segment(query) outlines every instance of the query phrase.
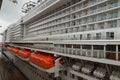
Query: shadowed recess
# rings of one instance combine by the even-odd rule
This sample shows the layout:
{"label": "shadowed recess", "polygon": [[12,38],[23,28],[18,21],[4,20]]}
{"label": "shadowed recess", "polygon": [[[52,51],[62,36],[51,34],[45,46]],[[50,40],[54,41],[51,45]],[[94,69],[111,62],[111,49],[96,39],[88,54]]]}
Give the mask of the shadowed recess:
{"label": "shadowed recess", "polygon": [[2,1],[4,0],[0,0],[0,8],[1,10]]}

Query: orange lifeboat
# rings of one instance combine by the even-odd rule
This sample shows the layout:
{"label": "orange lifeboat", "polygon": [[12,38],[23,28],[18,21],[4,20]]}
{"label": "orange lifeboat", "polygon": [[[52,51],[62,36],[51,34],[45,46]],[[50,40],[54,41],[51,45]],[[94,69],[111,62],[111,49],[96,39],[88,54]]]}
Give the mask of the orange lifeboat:
{"label": "orange lifeboat", "polygon": [[27,50],[20,50],[18,53],[19,56],[23,58],[29,58],[31,54],[31,51]]}
{"label": "orange lifeboat", "polygon": [[55,58],[53,57],[41,54],[32,54],[30,58],[30,62],[31,62],[45,69],[49,69],[55,66],[54,62],[55,60]]}
{"label": "orange lifeboat", "polygon": [[17,54],[20,50],[20,49],[12,47],[9,47],[8,50],[15,54]]}

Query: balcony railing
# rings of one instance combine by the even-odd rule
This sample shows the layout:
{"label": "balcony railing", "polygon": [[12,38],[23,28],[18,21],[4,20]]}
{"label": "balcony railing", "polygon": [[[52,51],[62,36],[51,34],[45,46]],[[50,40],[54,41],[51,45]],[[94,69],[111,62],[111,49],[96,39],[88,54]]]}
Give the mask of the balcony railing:
{"label": "balcony railing", "polygon": [[93,54],[92,51],[92,50],[85,49],[81,49],[75,48],[77,49],[73,48],[74,49],[70,48],[66,48],[60,47],[56,47],[55,46],[54,51],[62,53],[71,54],[84,56],[93,57],[100,58],[104,58],[104,50],[93,50]]}

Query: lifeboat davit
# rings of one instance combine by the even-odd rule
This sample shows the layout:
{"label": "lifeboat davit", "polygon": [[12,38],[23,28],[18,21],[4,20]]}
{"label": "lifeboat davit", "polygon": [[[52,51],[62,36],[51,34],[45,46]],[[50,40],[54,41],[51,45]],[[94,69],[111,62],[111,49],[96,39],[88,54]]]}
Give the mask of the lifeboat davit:
{"label": "lifeboat davit", "polygon": [[31,54],[31,51],[27,50],[21,50],[18,52],[18,56],[20,56],[22,58],[29,58]]}
{"label": "lifeboat davit", "polygon": [[55,60],[55,58],[53,57],[41,54],[32,54],[30,58],[30,62],[32,62],[32,63],[37,65],[45,69],[49,69],[55,66],[54,62]]}
{"label": "lifeboat davit", "polygon": [[19,54],[17,53],[21,50],[20,49],[12,47],[9,47],[8,50],[15,54]]}

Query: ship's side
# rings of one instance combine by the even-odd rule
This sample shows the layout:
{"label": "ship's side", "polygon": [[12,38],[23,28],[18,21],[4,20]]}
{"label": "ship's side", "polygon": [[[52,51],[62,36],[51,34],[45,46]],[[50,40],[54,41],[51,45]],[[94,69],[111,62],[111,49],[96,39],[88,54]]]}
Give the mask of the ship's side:
{"label": "ship's side", "polygon": [[[46,80],[98,80],[120,80],[119,75],[120,77],[120,35],[120,26],[120,1],[118,0],[45,0],[42,2],[30,11],[29,12],[26,16],[22,17],[19,21],[14,24],[10,25],[8,29],[4,32],[3,39],[5,46],[3,49],[3,54],[13,61],[14,64],[31,80],[37,80],[41,79]],[[40,57],[41,61],[45,62],[44,61],[44,57],[45,58],[49,61],[53,60],[53,64],[50,65],[48,70],[48,66],[45,66],[40,64],[36,65],[38,63],[35,63],[33,59],[36,53]],[[31,52],[31,56],[26,59],[22,57],[18,53],[18,55],[14,54],[14,49],[12,52],[12,48],[18,50],[26,50]],[[48,63],[45,64],[48,65]]]}

